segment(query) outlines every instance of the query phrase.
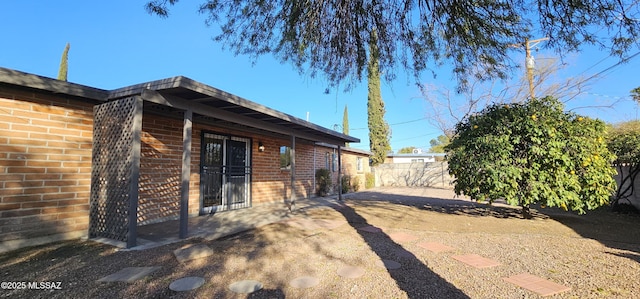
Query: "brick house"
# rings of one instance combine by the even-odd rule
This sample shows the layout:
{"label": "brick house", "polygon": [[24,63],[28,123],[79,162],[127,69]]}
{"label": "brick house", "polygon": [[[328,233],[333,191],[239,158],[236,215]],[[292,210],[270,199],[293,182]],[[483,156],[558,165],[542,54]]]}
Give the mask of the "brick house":
{"label": "brick house", "polygon": [[[114,90],[106,90],[65,82],[0,67],[0,206],[0,252],[53,241],[84,237],[103,237],[126,242],[127,247],[136,246],[136,226],[180,218],[181,237],[187,236],[187,218],[219,211],[249,207],[256,204],[311,197],[315,194],[314,170],[328,166],[328,157],[339,157],[334,177],[337,184],[343,169],[357,177],[368,171],[368,152],[346,149],[345,143],[359,140],[247,100],[184,77],[176,77],[134,85]],[[342,168],[342,159],[348,162]]]}

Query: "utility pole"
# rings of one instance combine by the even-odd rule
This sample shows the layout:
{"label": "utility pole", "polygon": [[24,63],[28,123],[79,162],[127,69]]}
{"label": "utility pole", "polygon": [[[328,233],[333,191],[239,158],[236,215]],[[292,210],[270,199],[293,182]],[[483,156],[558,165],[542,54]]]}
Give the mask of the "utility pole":
{"label": "utility pole", "polygon": [[[534,77],[533,73],[535,66],[535,61],[531,53],[531,48],[534,47],[541,42],[550,39],[547,37],[531,40],[527,38],[523,44],[525,48],[525,63],[527,79],[528,80],[530,97],[533,98],[535,97],[534,86]],[[514,47],[518,47],[521,45],[511,45]]]}

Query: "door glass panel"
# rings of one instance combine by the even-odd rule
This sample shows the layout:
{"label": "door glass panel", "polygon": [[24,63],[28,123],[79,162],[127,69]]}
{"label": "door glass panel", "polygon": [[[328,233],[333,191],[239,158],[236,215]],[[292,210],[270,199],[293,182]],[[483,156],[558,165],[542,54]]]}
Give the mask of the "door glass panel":
{"label": "door glass panel", "polygon": [[246,187],[246,177],[247,147],[245,141],[228,140],[228,154],[227,152],[228,161],[227,166],[229,171],[228,178],[230,203],[233,204],[241,203],[245,201]]}
{"label": "door glass panel", "polygon": [[202,176],[203,207],[208,207],[222,205],[223,185],[223,152],[224,140],[212,134],[205,134],[203,141],[203,147]]}

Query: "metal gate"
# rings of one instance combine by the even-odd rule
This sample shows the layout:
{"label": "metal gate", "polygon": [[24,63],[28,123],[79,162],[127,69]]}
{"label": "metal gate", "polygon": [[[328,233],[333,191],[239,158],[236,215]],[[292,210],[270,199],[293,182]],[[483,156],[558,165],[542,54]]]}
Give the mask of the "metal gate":
{"label": "metal gate", "polygon": [[246,138],[224,136],[205,132],[202,138],[201,179],[201,213],[205,214],[219,211],[251,207],[250,187],[251,177],[250,154],[250,140]]}
{"label": "metal gate", "polygon": [[133,247],[136,243],[137,208],[138,198],[138,184],[140,157],[140,139],[142,124],[142,99],[138,97],[132,97],[105,103],[94,107],[94,120],[90,212],[89,237],[103,237],[126,242],[128,247]]}

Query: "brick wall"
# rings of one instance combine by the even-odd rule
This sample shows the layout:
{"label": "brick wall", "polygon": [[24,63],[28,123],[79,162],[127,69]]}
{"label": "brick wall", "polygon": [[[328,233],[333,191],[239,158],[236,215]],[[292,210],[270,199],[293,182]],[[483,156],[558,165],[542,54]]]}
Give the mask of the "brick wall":
{"label": "brick wall", "polygon": [[0,87],[0,251],[59,240],[86,236],[88,227],[91,166],[92,129],[93,120],[92,104],[54,95],[45,95],[26,90]]}
{"label": "brick wall", "polygon": [[[5,87],[0,87],[0,252],[26,246],[60,240],[87,236],[89,216],[93,106],[95,104],[61,96]],[[182,121],[145,113],[143,117],[138,217],[139,225],[178,217],[179,211],[182,146]],[[224,135],[251,138],[253,172],[251,189],[253,204],[281,201],[291,197],[291,170],[280,168],[280,146],[291,146],[291,138],[278,138],[195,124],[192,137],[191,178],[189,208],[189,215],[198,215],[200,206],[199,194],[200,148],[202,130]],[[333,153],[333,149],[321,149],[303,140],[296,140],[296,174],[295,189],[297,198],[311,197],[315,195],[314,184],[315,169],[324,167],[325,152]],[[266,149],[263,153],[257,149],[261,142]],[[337,171],[333,179],[337,181]]]}

